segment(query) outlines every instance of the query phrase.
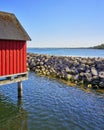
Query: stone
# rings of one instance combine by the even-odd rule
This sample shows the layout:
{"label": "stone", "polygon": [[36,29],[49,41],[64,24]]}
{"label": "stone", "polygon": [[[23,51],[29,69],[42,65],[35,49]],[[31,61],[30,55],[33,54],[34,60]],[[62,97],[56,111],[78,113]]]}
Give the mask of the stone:
{"label": "stone", "polygon": [[31,69],[27,68],[27,72],[28,71]]}
{"label": "stone", "polygon": [[102,64],[102,61],[96,61],[96,68],[102,70],[103,67],[104,69],[104,64]]}
{"label": "stone", "polygon": [[44,63],[45,62],[40,62],[40,65],[43,65]]}
{"label": "stone", "polygon": [[86,69],[89,69],[91,67],[89,65],[85,65]]}
{"label": "stone", "polygon": [[71,80],[72,76],[73,75],[67,74],[67,79],[70,80]]}
{"label": "stone", "polygon": [[104,82],[101,81],[99,84],[99,86],[100,88],[104,88]]}
{"label": "stone", "polygon": [[70,74],[74,75],[78,73],[76,70],[72,69],[71,71],[70,69]]}
{"label": "stone", "polygon": [[76,59],[73,63],[74,67],[77,67],[79,64]]}
{"label": "stone", "polygon": [[34,67],[33,66],[32,71],[35,71],[36,69],[36,67]]}
{"label": "stone", "polygon": [[93,75],[92,80],[99,80],[99,76],[97,75],[98,76],[94,76]]}
{"label": "stone", "polygon": [[104,58],[93,58],[75,57],[57,56],[44,55],[36,54],[29,54],[28,52],[27,57],[27,68],[28,68],[33,71],[39,74],[50,76],[54,76],[58,78],[63,78],[61,79],[73,81],[79,84],[80,85],[81,83],[79,82],[82,82],[82,84],[86,84],[86,88],[88,84],[90,86],[88,86],[89,88],[92,84],[92,88],[99,86],[101,87],[99,88],[104,88]]}
{"label": "stone", "polygon": [[85,81],[81,80],[77,83],[80,85],[84,84],[84,82]]}
{"label": "stone", "polygon": [[92,84],[88,84],[87,86],[88,88],[92,88]]}
{"label": "stone", "polygon": [[79,73],[81,72],[85,72],[85,67],[80,67],[77,69]]}
{"label": "stone", "polygon": [[71,71],[70,70],[69,67],[66,67],[65,70],[67,73]]}
{"label": "stone", "polygon": [[87,73],[91,73],[90,69],[88,69],[84,72]]}
{"label": "stone", "polygon": [[91,70],[92,75],[97,76],[98,74],[97,69],[96,71],[95,67],[92,67]]}
{"label": "stone", "polygon": [[79,74],[82,78],[84,75],[84,73],[82,72]]}
{"label": "stone", "polygon": [[97,85],[93,85],[92,83],[92,88],[94,89],[98,89],[100,87]]}
{"label": "stone", "polygon": [[102,72],[99,72],[99,76],[100,78],[104,78],[104,71],[100,71]]}
{"label": "stone", "polygon": [[77,80],[78,82],[79,78],[79,75],[77,74],[78,75],[73,75],[73,80]]}
{"label": "stone", "polygon": [[30,69],[31,69],[36,66],[36,63],[32,62],[31,61],[29,65]]}
{"label": "stone", "polygon": [[94,64],[90,59],[86,64],[91,66],[92,65]]}
{"label": "stone", "polygon": [[85,76],[85,81],[90,82],[92,81],[92,75],[90,73],[86,73],[84,74]]}

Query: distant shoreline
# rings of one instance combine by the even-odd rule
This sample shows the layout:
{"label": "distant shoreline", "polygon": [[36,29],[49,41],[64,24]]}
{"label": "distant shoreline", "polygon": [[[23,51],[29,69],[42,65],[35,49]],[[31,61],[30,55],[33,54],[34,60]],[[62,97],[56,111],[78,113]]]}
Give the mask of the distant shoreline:
{"label": "distant shoreline", "polygon": [[38,48],[41,49],[90,49],[92,48],[80,47],[74,47],[76,48],[72,47],[27,47],[31,49],[33,48],[38,49]]}
{"label": "distant shoreline", "polygon": [[26,47],[29,49],[96,49],[100,50],[98,49],[104,50],[104,48],[100,48],[88,47],[74,47],[76,48],[72,47],[74,48],[70,47],[69,48],[67,47]]}
{"label": "distant shoreline", "polygon": [[44,49],[104,49],[104,44],[100,44],[102,45],[99,45],[91,47],[27,47],[30,48],[34,48],[37,49],[35,48]]}

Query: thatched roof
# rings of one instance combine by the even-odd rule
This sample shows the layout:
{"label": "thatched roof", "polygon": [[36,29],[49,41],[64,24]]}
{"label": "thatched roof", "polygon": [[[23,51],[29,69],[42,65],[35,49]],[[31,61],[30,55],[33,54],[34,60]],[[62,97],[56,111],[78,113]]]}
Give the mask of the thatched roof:
{"label": "thatched roof", "polygon": [[10,13],[2,12],[0,12],[0,39],[11,40],[27,40],[25,41],[30,40],[31,40],[29,36],[20,23],[14,14]]}

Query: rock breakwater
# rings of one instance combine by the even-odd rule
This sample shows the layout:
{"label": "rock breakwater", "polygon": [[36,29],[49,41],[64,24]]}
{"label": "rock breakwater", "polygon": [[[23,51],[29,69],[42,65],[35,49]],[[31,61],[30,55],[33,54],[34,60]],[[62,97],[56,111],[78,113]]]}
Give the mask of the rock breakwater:
{"label": "rock breakwater", "polygon": [[66,80],[66,81],[73,82],[77,85],[79,86],[83,84],[85,87],[96,88],[103,88],[104,90],[104,58],[91,58],[75,57],[57,56],[44,55],[40,54],[34,54],[28,53],[27,56],[27,61],[29,69],[41,75],[51,76],[54,77]]}

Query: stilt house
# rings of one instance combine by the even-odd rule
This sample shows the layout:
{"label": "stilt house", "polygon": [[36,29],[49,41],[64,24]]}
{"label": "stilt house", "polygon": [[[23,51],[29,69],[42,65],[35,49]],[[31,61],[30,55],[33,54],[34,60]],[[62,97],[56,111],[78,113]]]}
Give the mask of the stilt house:
{"label": "stilt house", "polygon": [[[27,41],[31,40],[29,36],[20,23],[14,14],[10,13],[2,12],[0,12],[0,79],[2,79],[4,80],[0,80],[0,85],[4,85],[2,84],[17,82],[27,79],[26,59],[26,41]],[[6,79],[3,79],[4,78]]]}

